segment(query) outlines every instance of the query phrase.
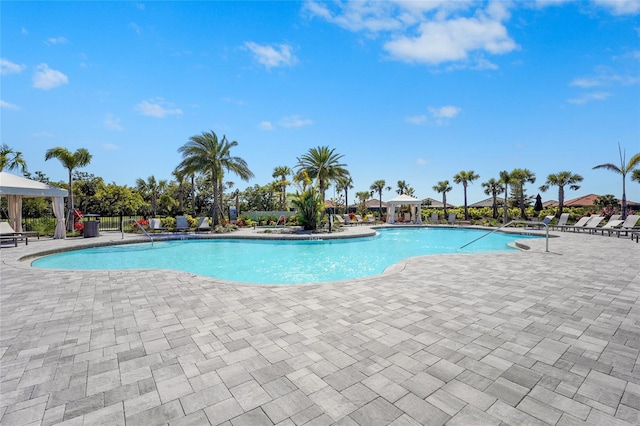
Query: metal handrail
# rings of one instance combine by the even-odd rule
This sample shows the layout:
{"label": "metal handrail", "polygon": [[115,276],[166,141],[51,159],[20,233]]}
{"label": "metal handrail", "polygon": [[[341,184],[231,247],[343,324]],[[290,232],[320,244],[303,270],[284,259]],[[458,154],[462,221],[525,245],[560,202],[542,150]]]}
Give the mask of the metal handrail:
{"label": "metal handrail", "polygon": [[529,221],[519,220],[513,220],[498,228],[487,233],[483,235],[460,247],[462,249],[475,242],[487,236],[499,231],[504,228],[514,223],[529,224],[540,226],[541,225],[545,226],[546,231],[545,233],[546,243],[545,248],[545,252],[549,252],[549,248],[548,244],[549,238],[549,224],[542,222]]}
{"label": "metal handrail", "polygon": [[120,239],[124,239],[124,223],[127,222],[132,222],[136,224],[141,230],[151,241],[152,247],[154,241],[152,237],[136,219],[123,219],[122,222],[121,230],[122,238]]}

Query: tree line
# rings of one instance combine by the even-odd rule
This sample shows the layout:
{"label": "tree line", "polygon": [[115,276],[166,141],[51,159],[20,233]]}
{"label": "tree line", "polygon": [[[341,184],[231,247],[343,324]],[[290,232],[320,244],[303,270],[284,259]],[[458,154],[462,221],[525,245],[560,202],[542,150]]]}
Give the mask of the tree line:
{"label": "tree line", "polygon": [[[232,154],[238,142],[218,137],[214,131],[208,131],[191,137],[177,150],[183,157],[172,173],[174,180],[158,180],[152,175],[145,179],[138,178],[134,187],[104,182],[103,178],[77,170],[90,164],[92,156],[84,147],[72,152],[63,147],[55,147],[45,151],[45,161],[56,158],[68,172],[68,182],[52,182],[41,172],[29,173],[22,153],[4,144],[0,146],[0,170],[18,171],[28,178],[65,188],[72,188],[68,201],[69,228],[73,229],[73,213],[75,209],[107,216],[130,215],[174,215],[186,213],[212,216],[214,227],[225,222],[226,206],[235,204],[237,211],[263,211],[286,210],[293,207],[300,212],[303,225],[313,230],[323,215],[327,189],[333,185],[338,196],[333,203],[349,206],[349,192],[355,186],[343,156],[328,146],[313,147],[299,157],[294,167],[280,165],[275,167],[272,176],[275,180],[264,185],[256,184],[241,191],[229,177],[233,176],[247,182],[254,176],[245,160]],[[481,183],[485,194],[491,197],[493,218],[499,217],[499,204],[503,207],[503,220],[508,221],[507,210],[509,206],[516,206],[525,218],[525,208],[532,203],[533,197],[527,196],[525,186],[536,182],[536,175],[528,169],[501,170],[498,176]],[[622,214],[626,216],[626,175],[630,174],[633,181],[640,182],[640,153],[634,154],[627,162],[626,154],[619,145],[620,163],[604,163],[592,167],[619,173],[622,177]],[[555,186],[558,190],[558,217],[563,211],[566,190],[578,190],[584,177],[569,171],[550,174],[539,189],[544,192]],[[472,170],[463,170],[453,176],[453,183],[461,185],[464,193],[464,219],[469,220],[467,197],[467,187],[481,177]],[[381,205],[383,191],[392,189],[382,178],[373,182],[367,190],[355,192],[355,197],[363,202],[376,195]],[[45,199],[25,199],[23,203],[24,215],[34,217],[50,213],[50,207]],[[447,206],[447,194],[454,189],[447,179],[438,182],[431,188],[442,196],[443,206]],[[415,192],[405,180],[399,180],[395,193],[413,196]],[[616,200],[612,196],[607,195],[601,202]],[[287,193],[291,186],[295,186],[295,192]]]}

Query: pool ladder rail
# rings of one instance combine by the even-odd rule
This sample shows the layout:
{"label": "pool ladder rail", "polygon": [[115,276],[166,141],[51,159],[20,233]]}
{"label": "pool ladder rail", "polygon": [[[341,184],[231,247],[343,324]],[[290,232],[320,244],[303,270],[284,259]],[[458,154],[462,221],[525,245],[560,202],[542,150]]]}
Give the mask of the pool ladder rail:
{"label": "pool ladder rail", "polygon": [[124,226],[125,222],[134,222],[143,233],[145,235],[150,239],[152,246],[153,246],[154,241],[152,237],[136,219],[123,219],[121,226],[121,229],[122,239],[124,239]]}
{"label": "pool ladder rail", "polygon": [[479,237],[460,247],[462,249],[479,240],[487,236],[499,231],[504,228],[510,225],[515,223],[524,224],[529,224],[539,226],[545,226],[545,237],[546,239],[545,252],[549,252],[549,225],[543,222],[532,221],[518,220],[513,220],[498,228],[487,233]]}

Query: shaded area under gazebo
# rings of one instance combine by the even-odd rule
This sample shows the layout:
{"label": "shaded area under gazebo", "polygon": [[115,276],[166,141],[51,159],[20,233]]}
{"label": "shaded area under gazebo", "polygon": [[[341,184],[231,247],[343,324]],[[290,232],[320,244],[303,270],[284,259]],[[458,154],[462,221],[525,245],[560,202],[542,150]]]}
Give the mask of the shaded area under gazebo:
{"label": "shaded area under gazebo", "polygon": [[64,202],[64,197],[68,197],[68,191],[57,187],[51,186],[41,182],[29,179],[4,172],[0,172],[0,196],[7,196],[8,202],[8,214],[10,223],[15,232],[23,232],[22,225],[22,198],[44,197],[48,197],[52,198],[52,209],[57,221],[53,239],[62,239],[66,237]]}

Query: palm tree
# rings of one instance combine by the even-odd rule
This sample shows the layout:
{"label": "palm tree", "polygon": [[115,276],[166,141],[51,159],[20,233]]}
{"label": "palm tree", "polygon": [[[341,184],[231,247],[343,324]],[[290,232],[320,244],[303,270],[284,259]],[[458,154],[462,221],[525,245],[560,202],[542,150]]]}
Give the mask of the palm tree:
{"label": "palm tree", "polygon": [[467,200],[467,189],[468,183],[472,183],[475,180],[479,179],[480,176],[471,170],[469,171],[461,171],[454,176],[454,183],[458,184],[462,183],[464,192],[464,212],[465,220],[469,220]]}
{"label": "palm tree", "polygon": [[68,171],[68,203],[67,228],[69,232],[73,232],[74,228],[73,217],[74,212],[73,195],[73,179],[72,172],[77,168],[83,167],[89,164],[93,156],[84,148],[79,148],[72,154],[68,149],[61,147],[56,147],[46,151],[45,156],[45,161],[56,157]]}
{"label": "palm tree", "polygon": [[514,180],[511,175],[508,171],[505,170],[500,172],[500,184],[504,185],[504,207],[503,205],[504,212],[503,222],[505,225],[508,221],[508,188],[510,184],[512,184]]}
{"label": "palm tree", "polygon": [[632,156],[628,163],[625,164],[626,151],[622,151],[619,144],[620,166],[610,163],[601,164],[592,168],[595,169],[599,169],[601,168],[609,170],[622,175],[622,197],[621,204],[622,202],[621,218],[626,220],[627,211],[626,188],[626,174],[633,170],[637,166],[640,164],[640,152]]}
{"label": "palm tree", "polygon": [[349,174],[346,168],[346,164],[340,163],[340,159],[344,156],[335,153],[335,149],[330,149],[326,146],[321,146],[309,149],[307,153],[298,158],[298,167],[306,172],[311,179],[316,179],[318,188],[321,194],[323,204],[325,200],[325,193],[331,181],[335,181],[339,178]]}
{"label": "palm tree", "polygon": [[[27,173],[27,168],[26,163],[22,156],[22,153],[18,151],[15,151],[6,144],[2,144],[0,147],[0,171],[6,170],[12,170],[19,169],[22,174]],[[8,156],[12,154],[14,155],[10,158]]]}
{"label": "palm tree", "polygon": [[397,183],[397,188],[396,193],[400,195],[402,195],[407,194],[407,190],[409,187],[405,180],[398,180]]}
{"label": "palm tree", "polygon": [[381,220],[382,216],[382,191],[386,189],[387,190],[391,190],[391,187],[387,186],[385,180],[377,180],[370,186],[370,190],[378,193],[379,197],[379,217]]}
{"label": "palm tree", "polygon": [[525,192],[524,187],[525,183],[535,183],[536,178],[534,173],[527,169],[515,169],[511,172],[512,184],[513,188],[515,184],[515,191],[518,197],[518,203],[521,213],[521,218],[526,220],[525,203]]}
{"label": "palm tree", "polygon": [[639,182],[640,184],[640,169],[635,169],[634,171],[633,169],[631,180],[634,181]]}
{"label": "palm tree", "polygon": [[449,184],[449,180],[445,180],[443,181],[439,181],[436,185],[431,188],[438,193],[442,193],[443,200],[444,212],[445,218],[447,215],[447,210],[446,193],[451,191],[453,189],[452,188]]}
{"label": "palm tree", "polygon": [[493,219],[496,219],[498,215],[497,202],[497,196],[502,193],[503,189],[500,182],[494,178],[490,178],[487,182],[482,183],[484,190],[484,194],[492,196],[492,215]]}
{"label": "palm tree", "polygon": [[155,175],[154,177],[153,175],[148,177],[147,181],[139,177],[136,181],[136,188],[141,194],[145,198],[149,200],[151,208],[152,214],[154,217],[157,216],[158,201],[162,196],[167,187],[167,181],[165,180],[156,181]]}
{"label": "palm tree", "polygon": [[345,200],[345,214],[348,213],[348,193],[349,189],[354,189],[352,177],[350,175],[346,175],[341,177],[337,179],[336,184],[336,190],[340,192],[344,190]]}
{"label": "palm tree", "polygon": [[355,193],[356,197],[360,202],[360,210],[364,215],[366,207],[366,202],[372,194],[368,191],[360,191]]}
{"label": "palm tree", "polygon": [[557,214],[558,218],[563,212],[565,194],[564,187],[568,185],[571,190],[577,190],[581,187],[576,183],[583,181],[583,177],[577,174],[574,174],[569,171],[562,171],[555,174],[549,174],[545,183],[539,189],[543,192],[547,191],[552,186],[558,186],[558,203],[559,205]]}
{"label": "palm tree", "polygon": [[280,192],[280,206],[281,210],[286,211],[286,188],[290,183],[287,179],[288,176],[292,174],[292,170],[287,166],[277,166],[274,170],[272,177],[275,178],[280,178],[280,181],[276,183],[279,188]]}
{"label": "palm tree", "polygon": [[223,180],[225,171],[233,172],[243,180],[248,181],[253,175],[244,159],[232,156],[230,150],[239,144],[235,141],[229,142],[224,135],[221,141],[213,131],[209,131],[191,137],[188,142],[179,148],[178,152],[182,154],[183,159],[178,167],[190,173],[200,172],[209,175],[213,191],[213,202],[212,213],[214,226],[218,226],[222,219],[222,204]]}

